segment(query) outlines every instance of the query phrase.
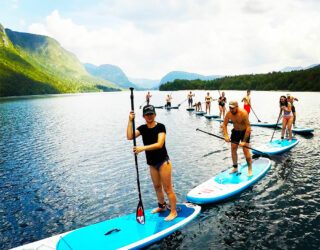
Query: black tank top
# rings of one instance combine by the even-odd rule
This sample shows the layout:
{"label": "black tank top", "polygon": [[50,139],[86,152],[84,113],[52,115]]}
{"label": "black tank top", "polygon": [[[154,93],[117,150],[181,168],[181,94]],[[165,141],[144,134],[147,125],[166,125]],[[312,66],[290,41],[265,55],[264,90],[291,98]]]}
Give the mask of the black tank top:
{"label": "black tank top", "polygon": [[[164,125],[158,122],[156,126],[152,128],[148,128],[146,124],[140,126],[136,129],[141,133],[144,145],[150,145],[155,143],[158,142],[158,134],[163,132],[166,133],[166,129]],[[149,151],[145,151],[148,166],[149,165],[150,165],[154,166],[168,159],[168,156],[166,148],[164,143],[162,148],[160,149]]]}

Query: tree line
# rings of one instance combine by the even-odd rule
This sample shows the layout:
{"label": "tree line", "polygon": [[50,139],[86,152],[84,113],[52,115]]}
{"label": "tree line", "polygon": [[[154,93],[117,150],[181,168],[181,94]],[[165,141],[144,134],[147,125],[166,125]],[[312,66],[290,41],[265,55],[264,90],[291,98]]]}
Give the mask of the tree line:
{"label": "tree line", "polygon": [[248,89],[257,90],[279,90],[302,91],[320,91],[320,65],[309,69],[289,72],[273,72],[265,74],[256,74],[232,76],[227,76],[222,78],[211,80],[202,80],[198,79],[192,80],[182,80],[178,79],[172,82],[168,82],[160,86],[159,89],[163,91],[170,90],[214,90],[218,89],[229,90],[244,90]]}

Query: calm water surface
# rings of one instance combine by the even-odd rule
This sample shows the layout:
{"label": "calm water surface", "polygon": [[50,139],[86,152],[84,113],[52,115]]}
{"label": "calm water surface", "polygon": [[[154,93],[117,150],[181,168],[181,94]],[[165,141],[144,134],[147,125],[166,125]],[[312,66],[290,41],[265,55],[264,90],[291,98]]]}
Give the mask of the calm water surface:
{"label": "calm water surface", "polygon": [[[16,99],[0,101],[0,249],[7,249],[111,218],[135,212],[138,199],[137,191],[134,158],[131,152],[132,142],[126,140],[125,134],[130,106],[130,92],[57,96],[41,98]],[[300,93],[293,93],[300,100],[295,104],[298,116],[297,124],[315,128],[314,135],[304,137],[296,135],[301,141],[292,151],[272,159],[272,167],[268,174],[252,188],[228,201],[216,205],[204,206],[201,215],[186,227],[163,240],[148,247],[148,249],[172,248],[189,249],[320,249],[320,166],[319,145],[320,93]],[[230,145],[220,140],[195,131],[199,128],[221,135],[218,122],[208,120],[185,111],[186,103],[183,103],[179,110],[157,110],[157,120],[167,126],[167,148],[173,163],[173,174],[175,191],[179,202],[183,202],[188,191],[231,165]],[[276,122],[279,110],[278,103],[280,95],[287,92],[254,92],[252,94],[252,106],[261,121]],[[145,159],[144,153],[138,156],[143,200],[146,209],[156,206],[155,196]],[[266,128],[252,127],[251,147],[269,141],[274,130]],[[143,122],[140,106],[144,100],[145,92],[135,92],[137,126]],[[163,105],[167,92],[153,91],[152,104]],[[187,91],[173,92],[173,105],[180,103],[186,98]],[[241,101],[244,91],[226,91],[226,98]],[[205,91],[196,91],[196,100],[204,100]],[[218,113],[217,105],[213,104],[212,113]],[[244,161],[243,154],[239,151],[240,161]],[[279,138],[281,132],[277,131],[274,138]],[[218,96],[217,92],[211,91],[214,97]],[[257,121],[252,113],[251,120]],[[139,137],[138,144],[142,143]]]}

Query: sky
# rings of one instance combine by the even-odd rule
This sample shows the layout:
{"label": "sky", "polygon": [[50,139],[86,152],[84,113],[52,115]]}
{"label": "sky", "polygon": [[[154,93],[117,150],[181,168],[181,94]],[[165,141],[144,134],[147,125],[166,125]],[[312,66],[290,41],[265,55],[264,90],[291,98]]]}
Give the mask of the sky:
{"label": "sky", "polygon": [[175,70],[191,72],[206,75],[232,75],[273,72],[288,67],[307,66],[320,63],[320,0],[314,0],[0,0],[0,23],[6,28],[18,31],[50,36],[58,41],[63,47],[77,56],[81,62],[98,65],[111,64],[119,66],[129,78],[161,79],[165,74]]}

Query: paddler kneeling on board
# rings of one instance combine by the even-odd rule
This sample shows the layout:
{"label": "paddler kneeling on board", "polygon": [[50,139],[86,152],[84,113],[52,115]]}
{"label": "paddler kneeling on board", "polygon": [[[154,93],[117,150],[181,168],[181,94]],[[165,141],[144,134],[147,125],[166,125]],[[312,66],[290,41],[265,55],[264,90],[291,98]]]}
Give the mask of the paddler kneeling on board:
{"label": "paddler kneeling on board", "polygon": [[[238,146],[243,147],[243,151],[248,165],[248,176],[252,176],[252,161],[251,154],[248,148],[249,146],[251,129],[247,111],[238,107],[238,101],[229,101],[229,110],[226,115],[224,119],[223,126],[223,131],[224,137],[226,142],[231,142],[231,151],[233,164],[233,168],[230,174],[238,172],[238,157],[237,152]],[[228,121],[231,120],[233,124],[233,130],[232,128],[231,138],[229,137],[227,129]]]}
{"label": "paddler kneeling on board", "polygon": [[[133,148],[134,153],[138,154],[143,151],[145,151],[147,163],[150,167],[151,178],[155,189],[158,201],[158,207],[152,210],[152,213],[164,212],[167,209],[163,189],[167,195],[170,205],[170,214],[165,219],[165,221],[170,221],[177,217],[176,204],[176,196],[172,186],[172,165],[167,152],[165,145],[166,133],[166,129],[164,125],[155,121],[156,114],[154,106],[150,105],[143,106],[143,117],[147,123],[136,128],[135,134],[136,138],[142,135],[144,146],[137,146]],[[132,120],[135,118],[135,112],[130,112],[128,125],[127,128],[127,138],[132,141],[133,138]]]}

